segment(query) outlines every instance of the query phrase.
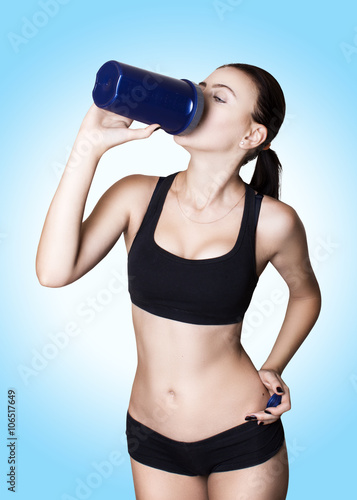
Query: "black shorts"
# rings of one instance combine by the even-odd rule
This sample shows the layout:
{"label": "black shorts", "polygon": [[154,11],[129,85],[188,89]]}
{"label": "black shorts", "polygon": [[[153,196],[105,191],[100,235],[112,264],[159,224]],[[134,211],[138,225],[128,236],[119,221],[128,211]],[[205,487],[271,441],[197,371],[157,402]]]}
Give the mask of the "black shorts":
{"label": "black shorts", "polygon": [[250,467],[263,463],[276,454],[284,443],[285,436],[282,423],[280,418],[271,424],[258,425],[256,421],[249,421],[204,439],[193,442],[184,442],[171,439],[137,421],[127,411],[126,429],[128,452],[133,459],[145,465],[173,473],[191,476],[208,475],[213,472],[219,472],[235,470]]}

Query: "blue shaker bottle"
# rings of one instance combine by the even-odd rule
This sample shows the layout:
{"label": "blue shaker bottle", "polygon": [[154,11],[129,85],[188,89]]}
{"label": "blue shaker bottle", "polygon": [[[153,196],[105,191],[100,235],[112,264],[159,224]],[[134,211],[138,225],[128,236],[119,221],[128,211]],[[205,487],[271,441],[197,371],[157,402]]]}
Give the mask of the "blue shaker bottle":
{"label": "blue shaker bottle", "polygon": [[94,88],[92,94],[94,102],[98,107],[149,125],[155,123],[160,124],[162,129],[171,135],[185,135],[191,132],[198,124],[202,115],[204,104],[203,92],[199,86],[189,80],[183,79],[177,79],[111,60],[102,65],[97,74]]}
{"label": "blue shaker bottle", "polygon": [[266,407],[275,407],[281,404],[281,399],[282,399],[281,395],[276,394],[274,393],[270,398],[267,403]]}

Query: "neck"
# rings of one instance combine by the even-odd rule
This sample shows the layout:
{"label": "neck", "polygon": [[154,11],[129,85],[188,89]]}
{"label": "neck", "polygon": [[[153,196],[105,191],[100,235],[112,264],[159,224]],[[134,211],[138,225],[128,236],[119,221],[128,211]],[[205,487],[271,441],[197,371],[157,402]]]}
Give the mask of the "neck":
{"label": "neck", "polygon": [[212,154],[208,155],[192,155],[186,171],[182,171],[177,177],[175,184],[175,188],[179,194],[182,201],[189,204],[197,210],[202,210],[206,207],[211,206],[231,206],[245,190],[244,182],[239,175],[236,159],[232,160],[228,159],[224,160],[220,154],[216,159]]}

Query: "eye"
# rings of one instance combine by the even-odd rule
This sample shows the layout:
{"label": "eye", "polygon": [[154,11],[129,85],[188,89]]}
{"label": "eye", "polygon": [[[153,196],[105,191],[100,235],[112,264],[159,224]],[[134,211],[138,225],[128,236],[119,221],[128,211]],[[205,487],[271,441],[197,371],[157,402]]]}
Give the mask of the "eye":
{"label": "eye", "polygon": [[215,95],[214,94],[213,99],[217,101],[215,102],[225,103],[225,101],[219,97]]}

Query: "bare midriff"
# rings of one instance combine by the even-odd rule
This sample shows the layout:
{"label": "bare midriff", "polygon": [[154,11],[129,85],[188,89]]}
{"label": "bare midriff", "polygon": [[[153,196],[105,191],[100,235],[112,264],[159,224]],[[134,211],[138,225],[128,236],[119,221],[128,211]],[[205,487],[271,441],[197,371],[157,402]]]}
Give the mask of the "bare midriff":
{"label": "bare midriff", "polygon": [[190,442],[206,438],[246,422],[245,415],[264,409],[269,398],[269,393],[259,377],[258,372],[240,342],[242,323],[226,325],[200,325],[185,323],[157,316],[143,310],[133,304],[132,311],[138,357],[138,362],[128,408],[130,415],[135,419],[154,430],[174,440]]}

